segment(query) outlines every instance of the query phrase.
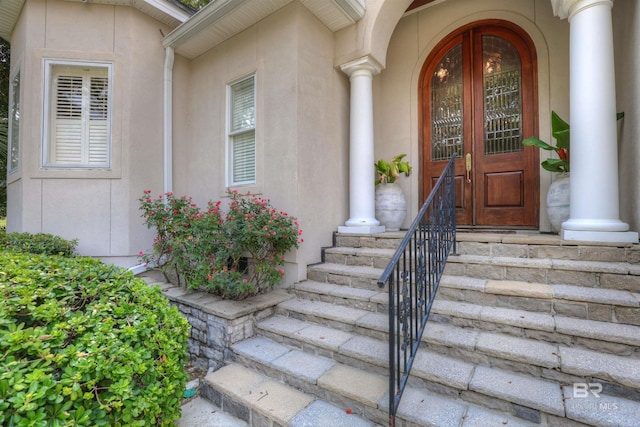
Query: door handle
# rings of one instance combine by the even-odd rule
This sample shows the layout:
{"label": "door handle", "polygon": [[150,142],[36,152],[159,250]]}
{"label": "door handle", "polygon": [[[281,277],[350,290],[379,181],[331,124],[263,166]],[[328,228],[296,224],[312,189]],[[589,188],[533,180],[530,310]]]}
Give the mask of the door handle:
{"label": "door handle", "polygon": [[466,171],[466,177],[467,183],[471,183],[472,182],[471,178],[472,158],[472,157],[471,153],[467,153],[465,157]]}

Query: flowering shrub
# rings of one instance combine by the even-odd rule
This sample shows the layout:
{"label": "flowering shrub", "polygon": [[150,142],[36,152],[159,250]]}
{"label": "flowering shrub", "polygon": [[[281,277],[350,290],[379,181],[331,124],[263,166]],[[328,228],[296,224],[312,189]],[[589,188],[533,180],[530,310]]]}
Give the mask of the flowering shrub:
{"label": "flowering shrub", "polygon": [[147,226],[157,231],[152,254],[140,254],[143,261],[161,269],[167,277],[173,272],[179,283],[183,278],[190,289],[200,288],[225,298],[240,299],[269,290],[279,283],[283,275],[284,254],[291,249],[299,247],[302,232],[296,219],[272,207],[269,200],[248,193],[243,195],[235,191],[228,191],[229,202],[224,212],[221,201],[209,202],[206,210],[200,210],[189,196],[177,198],[170,192],[155,198],[150,197],[150,190],[146,190],[139,200]]}

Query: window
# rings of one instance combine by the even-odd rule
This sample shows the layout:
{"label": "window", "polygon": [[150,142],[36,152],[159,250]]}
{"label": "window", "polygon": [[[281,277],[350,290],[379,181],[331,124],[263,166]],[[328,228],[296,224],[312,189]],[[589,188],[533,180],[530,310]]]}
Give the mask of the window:
{"label": "window", "polygon": [[255,127],[255,75],[229,85],[229,145],[230,185],[252,184],[256,182],[256,150]]}
{"label": "window", "polygon": [[45,166],[106,168],[110,167],[111,68],[111,64],[91,63],[68,63],[45,61],[45,77],[48,88],[45,101],[45,119],[48,123],[45,128],[43,162]]}
{"label": "window", "polygon": [[8,171],[12,172],[17,169],[19,160],[19,149],[20,131],[19,127],[20,117],[20,72],[18,72],[11,82],[9,99],[10,101],[9,133],[8,164]]}

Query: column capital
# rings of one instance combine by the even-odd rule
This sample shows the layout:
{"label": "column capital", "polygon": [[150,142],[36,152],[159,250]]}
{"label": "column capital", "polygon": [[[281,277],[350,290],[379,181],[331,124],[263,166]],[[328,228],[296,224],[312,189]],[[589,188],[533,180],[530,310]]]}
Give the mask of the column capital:
{"label": "column capital", "polygon": [[570,20],[577,13],[587,8],[598,5],[606,5],[613,8],[613,0],[551,0],[554,15],[562,19],[566,19]]}
{"label": "column capital", "polygon": [[379,74],[383,68],[383,67],[376,59],[371,56],[365,56],[346,63],[345,63],[340,66],[341,71],[350,76],[354,73],[361,70],[368,71],[372,75]]}

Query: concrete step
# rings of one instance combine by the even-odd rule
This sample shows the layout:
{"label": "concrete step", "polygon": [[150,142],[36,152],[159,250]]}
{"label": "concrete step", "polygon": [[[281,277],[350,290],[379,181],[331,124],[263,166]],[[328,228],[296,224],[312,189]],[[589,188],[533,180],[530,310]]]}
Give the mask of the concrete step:
{"label": "concrete step", "polygon": [[177,427],[248,427],[248,423],[224,412],[207,400],[201,397],[197,397],[181,405],[182,415],[180,419],[176,423]]}
{"label": "concrete step", "polygon": [[252,427],[274,425],[295,427],[310,426],[341,426],[372,427],[376,424],[356,414],[353,410],[347,411],[345,407],[339,407],[305,393],[262,374],[254,370],[235,363],[231,363],[209,374],[204,378],[202,392],[204,396],[224,411],[247,422]]}
{"label": "concrete step", "polygon": [[[373,372],[368,369],[357,368],[339,363],[332,359],[320,355],[312,354],[261,337],[257,337],[232,346],[238,362],[279,380],[285,381],[315,398],[322,398],[339,405],[347,406],[355,412],[382,424],[386,421],[388,409],[388,383],[387,376]],[[399,409],[399,419],[409,422],[419,422],[423,425],[459,425],[467,413],[474,414],[486,421],[491,417],[511,425],[530,425],[510,414],[491,411],[463,401],[455,393],[449,396],[437,396],[432,392],[414,387],[409,387]],[[424,414],[415,410],[418,396],[429,401],[429,411]],[[467,421],[466,425],[477,425],[477,421]],[[557,387],[557,398],[561,397],[560,391]]]}
{"label": "concrete step", "polygon": [[513,280],[496,280],[444,275],[441,281],[438,296],[443,299],[480,304],[496,307],[510,308],[542,312],[599,321],[636,325],[640,325],[640,293],[625,290],[596,288],[574,285],[533,283]]}

